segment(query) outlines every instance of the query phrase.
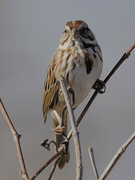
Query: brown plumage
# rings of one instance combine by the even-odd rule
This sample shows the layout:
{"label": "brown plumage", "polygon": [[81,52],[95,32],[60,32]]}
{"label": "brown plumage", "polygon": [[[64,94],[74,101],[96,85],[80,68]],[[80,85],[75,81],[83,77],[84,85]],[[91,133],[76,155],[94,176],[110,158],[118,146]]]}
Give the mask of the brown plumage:
{"label": "brown plumage", "polygon": [[[53,111],[53,110],[57,111],[58,115],[62,117],[63,108],[65,107],[65,101],[61,89],[59,81],[60,74],[63,75],[66,81],[67,88],[72,89],[74,93],[74,101],[73,108],[77,107],[86,97],[96,81],[99,78],[102,71],[102,55],[100,47],[97,42],[94,35],[85,22],[80,20],[76,21],[71,21],[66,24],[65,29],[61,37],[59,42],[59,46],[56,52],[50,62],[48,67],[46,79],[44,87],[43,96],[43,107],[42,105],[43,110],[44,122],[46,122],[47,117],[47,113]],[[58,163],[58,166],[61,170],[65,164],[65,163],[69,161],[70,155],[68,150],[66,154],[62,157]],[[62,135],[56,135],[54,132],[54,138],[58,148],[61,143],[64,139],[63,139]],[[65,135],[67,135],[67,113],[64,113],[64,124],[66,127],[64,131]],[[57,119],[53,119],[54,129],[59,125]]]}

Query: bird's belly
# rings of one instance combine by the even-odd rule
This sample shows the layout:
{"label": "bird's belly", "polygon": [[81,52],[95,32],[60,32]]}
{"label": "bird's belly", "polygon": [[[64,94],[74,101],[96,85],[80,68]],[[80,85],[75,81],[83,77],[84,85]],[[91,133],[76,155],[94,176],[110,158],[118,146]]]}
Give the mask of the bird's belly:
{"label": "bird's belly", "polygon": [[92,88],[97,79],[99,78],[102,71],[102,66],[101,68],[93,67],[90,73],[88,74],[87,75],[86,68],[84,67],[76,67],[72,73],[71,76],[71,88],[73,89],[75,98],[75,102],[74,107],[76,107],[85,99]]}

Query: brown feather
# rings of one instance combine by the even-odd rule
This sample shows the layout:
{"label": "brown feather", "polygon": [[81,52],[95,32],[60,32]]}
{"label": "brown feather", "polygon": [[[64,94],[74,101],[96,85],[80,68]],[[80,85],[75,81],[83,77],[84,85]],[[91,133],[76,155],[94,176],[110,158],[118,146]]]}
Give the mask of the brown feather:
{"label": "brown feather", "polygon": [[43,112],[44,122],[46,122],[47,114],[48,110],[49,112],[49,107],[54,98],[55,94],[59,88],[60,84],[59,86],[59,82],[60,81],[56,80],[55,74],[55,70],[54,70],[56,65],[55,61],[56,55],[57,54],[55,54],[50,63],[47,71],[47,75],[44,88],[43,95],[43,101],[42,108]]}

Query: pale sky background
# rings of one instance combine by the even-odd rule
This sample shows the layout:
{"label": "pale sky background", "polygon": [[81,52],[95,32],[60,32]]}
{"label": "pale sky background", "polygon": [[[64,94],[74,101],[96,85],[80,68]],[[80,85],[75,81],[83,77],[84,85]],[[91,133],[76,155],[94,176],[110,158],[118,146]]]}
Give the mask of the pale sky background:
{"label": "pale sky background", "polygon": [[[43,122],[42,111],[42,97],[43,87],[46,75],[46,70],[51,58],[58,46],[58,41],[67,21],[80,19],[85,21],[93,31],[103,51],[104,63],[104,67],[101,79],[104,79],[109,72],[123,54],[135,41],[135,0],[92,0],[80,0],[76,1],[62,0],[53,1],[41,0],[0,0],[0,95],[11,119],[17,129],[18,133],[22,135],[21,142],[23,152],[28,173],[30,177],[54,153],[54,147],[50,153],[40,146],[40,142],[47,138],[53,139],[53,133],[50,128],[53,122],[50,115],[45,126]],[[135,130],[135,60],[135,49],[129,59],[124,63],[107,84],[107,89],[105,94],[98,96],[85,116],[83,121],[79,127],[83,164],[84,169],[83,174],[83,179],[88,180],[94,180],[95,178],[88,155],[88,147],[92,146],[94,149],[97,166],[100,175],[117,151],[131,135]],[[22,180],[19,174],[20,168],[14,142],[10,131],[0,111],[0,180]],[[133,180],[135,176],[135,142],[133,142],[119,161],[108,177],[107,180]],[[71,158],[69,162],[62,171],[58,169],[56,170],[52,180],[71,180],[75,179],[75,157],[73,140],[70,140],[70,146]],[[37,180],[46,180],[50,171],[51,165],[45,171],[38,176]],[[89,97],[79,106],[75,112],[76,119],[77,118],[91,95],[90,93]]]}

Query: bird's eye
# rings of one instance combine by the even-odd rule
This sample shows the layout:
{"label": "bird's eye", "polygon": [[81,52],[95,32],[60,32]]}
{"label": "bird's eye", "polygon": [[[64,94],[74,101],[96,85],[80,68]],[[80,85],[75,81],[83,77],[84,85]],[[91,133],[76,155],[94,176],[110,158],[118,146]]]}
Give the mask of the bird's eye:
{"label": "bird's eye", "polygon": [[65,30],[64,33],[67,33],[67,30]]}
{"label": "bird's eye", "polygon": [[87,27],[85,27],[81,29],[81,33],[83,34],[87,34],[87,33],[89,30],[89,28]]}

